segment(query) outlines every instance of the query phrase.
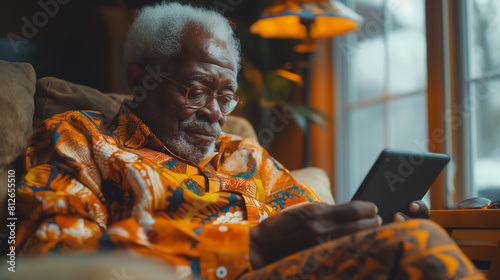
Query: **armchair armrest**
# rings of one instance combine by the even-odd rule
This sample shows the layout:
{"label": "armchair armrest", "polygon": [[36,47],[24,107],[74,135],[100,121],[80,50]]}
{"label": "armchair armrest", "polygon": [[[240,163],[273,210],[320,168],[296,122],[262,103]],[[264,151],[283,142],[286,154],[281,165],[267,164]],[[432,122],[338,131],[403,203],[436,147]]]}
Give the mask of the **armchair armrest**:
{"label": "armchair armrest", "polygon": [[330,185],[330,182],[328,176],[325,171],[320,168],[314,167],[310,167],[292,171],[291,172],[294,178],[299,182],[307,185],[314,189],[314,190],[323,202],[330,204],[335,204]]}

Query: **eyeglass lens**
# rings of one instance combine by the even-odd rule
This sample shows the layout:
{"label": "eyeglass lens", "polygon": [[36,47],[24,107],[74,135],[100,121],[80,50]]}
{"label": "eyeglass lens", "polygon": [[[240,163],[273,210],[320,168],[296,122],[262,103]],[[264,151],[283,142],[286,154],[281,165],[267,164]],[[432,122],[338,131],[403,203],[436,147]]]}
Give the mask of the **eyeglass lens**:
{"label": "eyeglass lens", "polygon": [[[194,85],[188,91],[186,100],[188,106],[195,108],[201,108],[207,105],[210,101],[212,97],[213,93],[210,89],[204,86],[198,85]],[[238,103],[239,99],[238,97],[232,94],[223,94],[221,95],[217,95],[216,98],[222,113],[227,114],[231,112],[235,108]]]}

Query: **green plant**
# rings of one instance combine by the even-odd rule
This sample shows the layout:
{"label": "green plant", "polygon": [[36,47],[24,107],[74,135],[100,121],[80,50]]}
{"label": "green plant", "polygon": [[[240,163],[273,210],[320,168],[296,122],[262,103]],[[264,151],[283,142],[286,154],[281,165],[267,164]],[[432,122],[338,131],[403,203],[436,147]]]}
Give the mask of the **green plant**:
{"label": "green plant", "polygon": [[239,86],[238,93],[242,100],[243,107],[260,108],[260,123],[259,128],[266,127],[271,116],[271,109],[275,107],[282,107],[294,116],[296,122],[304,131],[307,127],[308,122],[314,123],[320,126],[323,130],[326,129],[325,122],[333,122],[333,117],[326,114],[319,109],[296,101],[292,94],[298,87],[302,91],[303,83],[302,78],[297,74],[281,69],[275,69],[268,72],[264,75],[252,62],[247,59],[242,59],[242,69],[241,74],[238,79]]}

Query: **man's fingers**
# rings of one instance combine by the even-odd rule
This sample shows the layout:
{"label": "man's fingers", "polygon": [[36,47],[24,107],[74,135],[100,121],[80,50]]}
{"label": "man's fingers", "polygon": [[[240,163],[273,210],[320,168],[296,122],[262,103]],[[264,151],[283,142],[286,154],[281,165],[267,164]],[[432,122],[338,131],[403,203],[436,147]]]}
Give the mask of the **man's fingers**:
{"label": "man's fingers", "polygon": [[340,224],[335,225],[335,229],[330,230],[334,234],[334,238],[336,238],[368,229],[377,227],[381,225],[382,221],[381,217],[377,215],[370,218],[361,219],[351,222]]}
{"label": "man's fingers", "polygon": [[393,221],[396,222],[403,222],[412,218],[423,218],[428,219],[430,216],[430,211],[426,204],[422,201],[420,200],[416,200],[418,201],[413,201],[409,206],[409,210],[411,214],[411,217],[407,215],[400,212],[397,212],[393,217]]}
{"label": "man's fingers", "polygon": [[393,222],[397,223],[404,222],[405,222],[405,221],[410,219],[410,217],[409,217],[403,213],[399,212],[398,212],[394,214],[393,218]]}
{"label": "man's fingers", "polygon": [[332,219],[338,223],[345,223],[367,218],[374,218],[378,212],[378,210],[375,204],[371,202],[363,201],[354,201],[349,203],[338,205],[332,206],[330,210],[324,214],[324,218]]}
{"label": "man's fingers", "polygon": [[430,216],[430,211],[428,207],[423,201],[419,200],[415,201],[413,201],[409,206],[410,213],[415,217],[418,218],[423,218],[428,219]]}

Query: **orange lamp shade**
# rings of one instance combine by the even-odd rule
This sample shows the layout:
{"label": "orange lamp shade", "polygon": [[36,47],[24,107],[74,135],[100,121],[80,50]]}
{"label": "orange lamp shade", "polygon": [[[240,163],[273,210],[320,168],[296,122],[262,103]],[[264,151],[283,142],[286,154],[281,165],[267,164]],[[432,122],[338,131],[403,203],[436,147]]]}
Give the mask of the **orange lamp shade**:
{"label": "orange lamp shade", "polygon": [[255,34],[258,34],[265,38],[288,38],[301,39],[307,37],[307,30],[306,26],[300,23],[300,17],[293,15],[288,15],[284,16],[263,18],[254,23],[250,28],[250,31]]}
{"label": "orange lamp shade", "polygon": [[356,30],[363,18],[341,3],[335,1],[331,5],[329,1],[321,0],[312,1],[310,0],[276,0],[273,4],[265,9],[260,19],[253,24],[250,28],[251,32],[266,38],[284,38],[303,39],[308,36],[308,29],[304,22],[310,23],[309,30],[309,36],[312,38],[329,38]]}

